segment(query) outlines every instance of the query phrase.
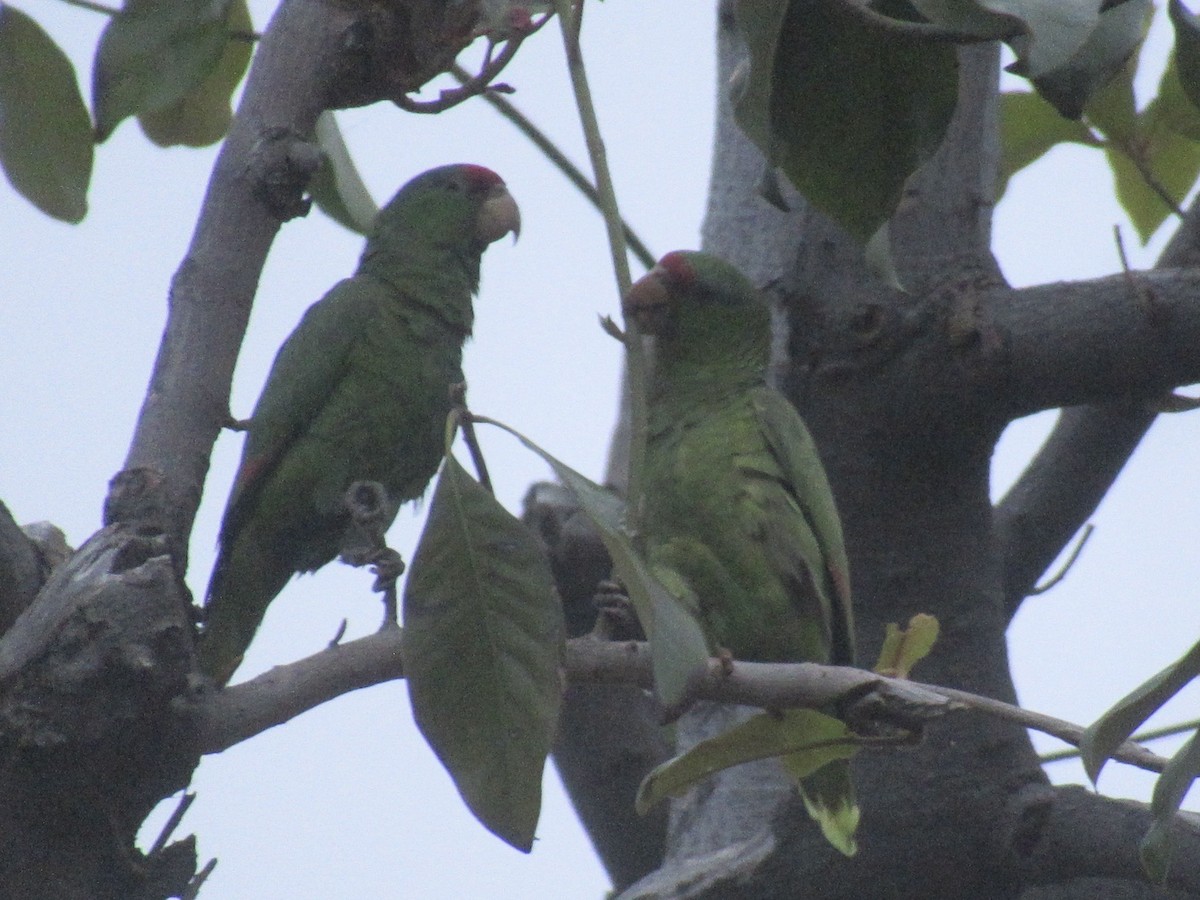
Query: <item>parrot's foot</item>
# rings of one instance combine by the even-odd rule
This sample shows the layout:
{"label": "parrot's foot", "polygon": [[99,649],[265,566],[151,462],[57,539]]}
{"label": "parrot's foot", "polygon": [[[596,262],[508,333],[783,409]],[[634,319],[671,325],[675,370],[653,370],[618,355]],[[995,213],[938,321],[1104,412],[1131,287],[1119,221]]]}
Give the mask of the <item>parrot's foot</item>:
{"label": "parrot's foot", "polygon": [[593,598],[593,602],[597,609],[597,615],[592,634],[602,639],[615,641],[644,639],[644,633],[629,597],[623,586],[614,581],[605,580],[598,583]]}
{"label": "parrot's foot", "polygon": [[372,570],[376,577],[372,590],[383,594],[384,616],[380,631],[398,627],[397,579],[404,573],[406,567],[403,559],[397,551],[385,547],[371,560]]}

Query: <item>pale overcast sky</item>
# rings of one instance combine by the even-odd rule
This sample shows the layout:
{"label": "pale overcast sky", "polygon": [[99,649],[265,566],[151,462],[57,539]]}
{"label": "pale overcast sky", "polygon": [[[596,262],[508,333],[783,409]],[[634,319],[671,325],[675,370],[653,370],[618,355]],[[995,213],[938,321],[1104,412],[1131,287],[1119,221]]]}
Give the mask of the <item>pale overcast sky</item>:
{"label": "pale overcast sky", "polygon": [[[412,724],[403,682],[351,694],[203,763],[191,788],[200,794],[178,833],[197,833],[201,858],[220,857],[204,897],[267,900],[325,897],[601,898],[609,885],[549,766],[537,843],[528,857],[510,849],[476,823]],[[188,242],[215,151],[157,150],[129,120],[97,152],[88,217],[76,227],[44,218],[0,179],[2,398],[0,402],[0,496],[19,521],[53,520],[76,545],[97,528],[107,480],[121,466],[163,326],[167,285]],[[597,315],[619,312],[602,224],[590,208],[514,129],[480,101],[438,117],[411,116],[383,105],[340,115],[343,131],[377,201],[424,168],[460,160],[484,164],[503,174],[523,210],[522,240],[494,244],[485,257],[475,339],[465,351],[472,408],[516,426],[587,475],[601,476],[615,404],[620,348],[596,326]],[[1200,638],[1196,533],[1200,529],[1199,414],[1162,417],[1094,519],[1099,529],[1068,579],[1051,593],[1027,602],[1009,633],[1021,700],[1031,708],[1084,723]],[[687,0],[614,2],[589,6],[583,43],[623,212],[655,253],[697,246],[708,178],[713,104],[713,9]],[[1057,151],[1014,180],[996,218],[996,250],[1008,278],[1018,285],[1103,275],[1119,269],[1111,226],[1124,222],[1101,155],[1075,148]],[[309,304],[354,267],[362,242],[315,212],[284,226],[268,261],[236,377],[232,412],[248,416],[276,349]],[[381,612],[367,574],[335,565],[293,582],[273,604],[238,680],[322,648],[345,616],[351,638],[377,628]],[[581,164],[586,162],[554,25],[530,40],[503,78],[518,88],[514,100]],[[243,438],[227,433],[219,441],[192,544],[189,583],[199,597],[208,579],[217,527]],[[13,4],[38,18],[78,66],[86,97],[100,16],[57,2],[18,0]],[[515,512],[529,483],[548,476],[543,466],[501,434],[486,429],[481,436],[501,500]],[[1014,478],[1053,418],[1047,413],[1010,428],[995,457],[998,492]],[[1148,798],[1151,777],[1111,763],[1100,785],[1106,793]],[[389,537],[409,557],[421,524],[420,514],[405,510]],[[1198,692],[1192,688],[1155,722],[1194,717]],[[1143,250],[1125,225],[1135,267],[1151,264],[1164,235]],[[1056,764],[1049,771],[1057,781],[1084,781],[1077,764]],[[273,3],[251,2],[257,28],[266,25]],[[1160,29],[1150,57],[1166,53]]]}

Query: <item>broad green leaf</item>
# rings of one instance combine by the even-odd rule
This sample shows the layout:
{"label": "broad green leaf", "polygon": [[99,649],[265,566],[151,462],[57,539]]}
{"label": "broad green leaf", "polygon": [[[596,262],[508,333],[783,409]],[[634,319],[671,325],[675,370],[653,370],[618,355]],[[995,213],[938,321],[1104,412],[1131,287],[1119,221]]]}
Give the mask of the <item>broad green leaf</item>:
{"label": "broad green leaf", "polygon": [[681,702],[696,679],[706,671],[708,656],[707,642],[693,612],[694,600],[687,596],[686,586],[677,585],[674,593],[648,570],[634,550],[625,529],[623,503],[615,494],[584,477],[508,426],[493,420],[477,417],[476,421],[492,424],[511,434],[548,463],[562,484],[573,494],[586,517],[596,529],[612,560],[615,571],[626,589],[650,644],[656,686],[661,700],[669,708]]}
{"label": "broad green leaf", "polygon": [[1071,142],[1094,146],[1098,144],[1088,128],[1081,122],[1063,118],[1051,105],[1034,92],[1005,92],[1000,97],[1001,139],[1001,157],[997,178],[997,200],[1003,196],[1010,178],[1020,170],[1038,159],[1058,143]]}
{"label": "broad green leaf", "polygon": [[324,163],[310,182],[309,191],[314,201],[321,210],[344,227],[363,235],[369,232],[379,209],[361,178],[345,144],[333,112],[327,110],[318,117],[315,129],[316,140],[325,155]]}
{"label": "broad green leaf", "polygon": [[[1133,223],[1144,244],[1173,211],[1159,191],[1164,192],[1176,206],[1195,182],[1200,170],[1200,144],[1185,137],[1170,128],[1162,127],[1145,134],[1140,128],[1137,137],[1123,148],[1110,147],[1107,152],[1115,183],[1117,198]],[[1153,179],[1159,190],[1152,188],[1147,178]]]}
{"label": "broad green leaf", "polygon": [[103,142],[124,118],[169,106],[192,92],[212,71],[223,55],[227,40],[226,22],[231,0],[129,0],[124,9],[112,18],[102,34],[97,49],[93,77],[93,108],[96,121],[96,141]]}
{"label": "broad green leaf", "polygon": [[93,159],[91,124],[70,61],[40,26],[23,12],[0,3],[0,164],[14,189],[49,216],[76,224],[87,214],[87,194]]}
{"label": "broad green leaf", "polygon": [[892,214],[908,177],[937,150],[957,101],[957,61],[952,45],[915,40],[866,22],[840,5],[808,0],[742,0],[737,11],[750,51],[749,68],[738,77],[733,107],[740,126],[807,199],[865,243]]}
{"label": "broad green leaf", "polygon": [[887,623],[885,637],[874,672],[891,677],[908,678],[913,667],[929,654],[937,639],[940,628],[938,620],[933,615],[918,613],[911,618],[906,629],[902,629],[895,623]]}
{"label": "broad green leaf", "polygon": [[1032,75],[1031,79],[1040,93],[1065,117],[1075,119],[1081,116],[1091,97],[1121,70],[1142,41],[1148,12],[1152,9],[1152,0],[1129,0],[1103,12],[1083,44],[1069,59],[1039,75]]}
{"label": "broad green leaf", "polygon": [[1155,124],[1169,129],[1194,141],[1200,141],[1200,110],[1186,94],[1178,74],[1178,64],[1173,60],[1168,63],[1160,80],[1157,92],[1150,106],[1156,116]]}
{"label": "broad green leaf", "polygon": [[[246,72],[253,50],[251,42],[243,38],[228,37],[218,63],[197,86],[177,101],[160,109],[143,111],[138,117],[143,131],[152,142],[163,147],[178,145],[197,147],[211,145],[225,136],[232,118],[231,97]],[[249,34],[254,28],[246,0],[232,0],[225,25],[227,33]]]}
{"label": "broad green leaf", "polygon": [[1200,772],[1200,732],[1196,732],[1171,759],[1156,782],[1151,801],[1151,811],[1154,816],[1154,822],[1141,843],[1140,850],[1143,866],[1151,880],[1159,884],[1165,883],[1173,847],[1173,833],[1176,815],[1185,796]]}
{"label": "broad green leaf", "polygon": [[1121,744],[1128,739],[1140,725],[1188,683],[1200,674],[1200,642],[1180,659],[1155,675],[1119,701],[1086,730],[1079,744],[1080,754],[1089,777],[1095,784],[1103,766]]}
{"label": "broad green leaf", "polygon": [[1194,107],[1200,109],[1200,18],[1189,11],[1180,0],[1169,0],[1169,16],[1175,31],[1173,58],[1177,71],[1178,79],[1183,91]]}
{"label": "broad green leaf", "polygon": [[791,779],[801,780],[831,761],[851,757],[857,750],[852,734],[840,720],[814,710],[790,709],[777,713],[761,713],[716,736],[698,743],[686,752],[654,768],[644,779],[638,790],[635,809],[643,815],[660,802],[671,797],[678,797],[695,784],[719,771],[744,763],[777,756]]}
{"label": "broad green leaf", "polygon": [[417,726],[448,771],[468,807],[489,830],[523,852],[531,849],[540,810],[542,773],[556,725],[561,699],[560,661],[563,638],[562,610],[545,554],[534,536],[465,471],[453,456],[447,456],[430,504],[429,517],[412,560],[404,594],[404,667]]}

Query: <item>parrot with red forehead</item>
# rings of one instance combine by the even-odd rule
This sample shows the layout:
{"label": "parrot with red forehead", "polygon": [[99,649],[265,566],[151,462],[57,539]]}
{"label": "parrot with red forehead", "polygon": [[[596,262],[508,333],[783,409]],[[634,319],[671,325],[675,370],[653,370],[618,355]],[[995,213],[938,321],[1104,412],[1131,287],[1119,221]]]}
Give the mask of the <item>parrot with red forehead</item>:
{"label": "parrot with red forehead", "polygon": [[231,678],[271,602],[294,574],[318,569],[337,557],[350,517],[343,504],[344,494],[354,481],[376,481],[388,492],[388,525],[404,502],[421,497],[442,458],[445,420],[451,408],[450,386],[462,382],[462,346],[471,333],[482,253],[490,243],[519,230],[519,211],[500,176],[483,166],[462,164],[435,168],[413,178],[379,211],[354,275],[338,283],[310,308],[279,350],[251,417],[241,460],[220,528],[218,556],[208,588],[198,649],[201,669],[222,686]]}
{"label": "parrot with red forehead", "polygon": [[[834,499],[813,439],[793,405],[765,381],[771,344],[770,312],[764,297],[737,268],[705,252],[676,251],[665,256],[633,286],[623,301],[624,313],[655,339],[654,367],[649,390],[642,529],[646,554],[653,567],[669,569],[685,581],[697,597],[699,619],[713,650],[724,649],[740,660],[853,664],[854,650],[847,553]],[[833,761],[800,781],[805,806],[833,846],[852,856],[859,815],[847,760]]]}

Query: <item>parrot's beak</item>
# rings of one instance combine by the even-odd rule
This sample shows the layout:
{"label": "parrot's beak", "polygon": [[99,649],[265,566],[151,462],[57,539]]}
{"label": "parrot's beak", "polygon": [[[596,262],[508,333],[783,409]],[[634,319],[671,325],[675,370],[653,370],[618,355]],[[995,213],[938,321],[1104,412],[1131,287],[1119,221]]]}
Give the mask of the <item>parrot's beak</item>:
{"label": "parrot's beak", "polygon": [[623,300],[622,307],[625,319],[632,319],[643,333],[654,335],[660,334],[667,329],[671,321],[673,304],[670,293],[662,280],[664,272],[657,266],[633,284]]}
{"label": "parrot's beak", "polygon": [[502,182],[490,188],[477,217],[475,234],[478,240],[485,244],[489,244],[509,233],[513,233],[515,242],[520,232],[520,214],[518,206]]}

